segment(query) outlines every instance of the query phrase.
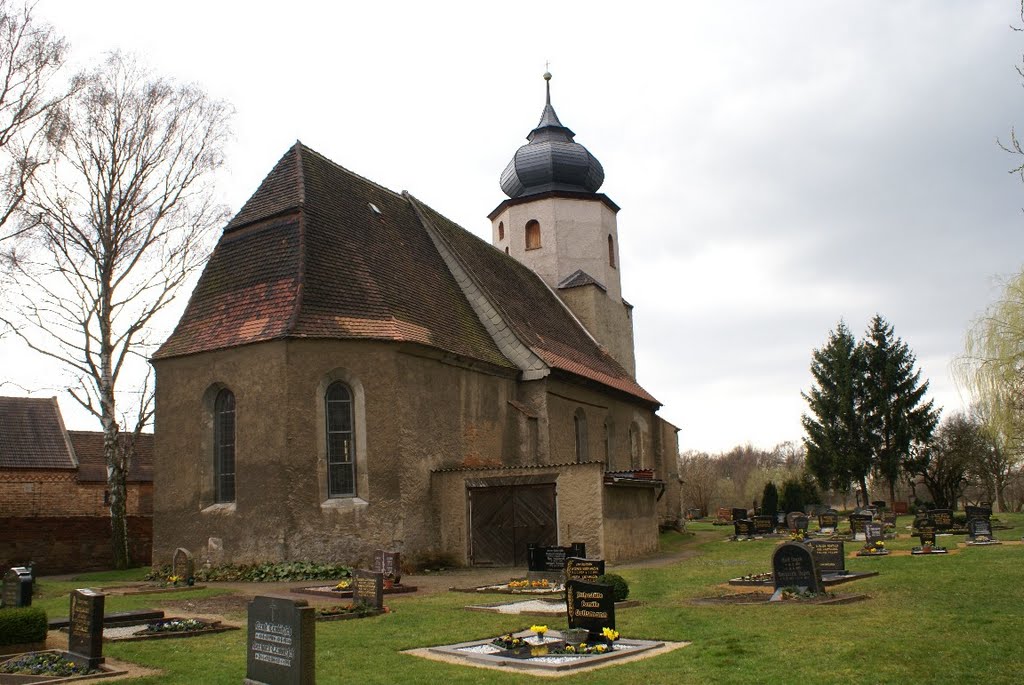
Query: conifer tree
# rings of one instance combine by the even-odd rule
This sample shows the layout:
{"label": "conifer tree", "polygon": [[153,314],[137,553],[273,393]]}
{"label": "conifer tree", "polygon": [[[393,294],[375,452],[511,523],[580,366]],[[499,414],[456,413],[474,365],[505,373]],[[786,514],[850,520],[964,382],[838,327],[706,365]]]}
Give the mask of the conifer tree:
{"label": "conifer tree", "polygon": [[869,501],[866,482],[871,463],[871,453],[866,437],[862,413],[864,401],[864,353],[845,324],[842,320],[831,333],[825,346],[813,352],[811,370],[815,383],[808,393],[801,393],[809,406],[810,414],[803,414],[802,421],[806,434],[804,441],[807,453],[806,466],[823,488],[846,491],[852,481],[860,486],[863,503]]}
{"label": "conifer tree", "polygon": [[928,387],[928,381],[921,382],[921,372],[915,368],[916,358],[904,341],[894,335],[893,327],[880,315],[876,314],[861,345],[864,362],[864,423],[874,471],[889,482],[890,501],[895,501],[895,484],[910,458],[912,446],[925,444],[930,439],[938,420],[938,414],[931,400],[923,401]]}

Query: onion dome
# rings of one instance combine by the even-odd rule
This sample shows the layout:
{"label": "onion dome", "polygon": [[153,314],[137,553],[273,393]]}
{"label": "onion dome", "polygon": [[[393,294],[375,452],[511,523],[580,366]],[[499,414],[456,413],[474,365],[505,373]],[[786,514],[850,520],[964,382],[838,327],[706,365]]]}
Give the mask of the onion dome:
{"label": "onion dome", "polygon": [[600,163],[585,147],[574,141],[574,133],[560,122],[551,104],[550,93],[551,73],[544,73],[547,95],[541,118],[536,128],[527,136],[528,144],[519,148],[501,175],[500,186],[511,199],[551,191],[569,191],[595,193],[604,181],[604,172]]}

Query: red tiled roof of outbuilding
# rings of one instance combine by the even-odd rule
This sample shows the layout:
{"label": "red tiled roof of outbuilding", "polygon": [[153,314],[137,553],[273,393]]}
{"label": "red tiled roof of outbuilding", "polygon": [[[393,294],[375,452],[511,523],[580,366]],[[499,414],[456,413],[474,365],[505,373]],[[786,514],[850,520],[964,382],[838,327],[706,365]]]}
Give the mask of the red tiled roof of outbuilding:
{"label": "red tiled roof of outbuilding", "polygon": [[75,469],[76,465],[57,402],[55,398],[0,397],[0,469]]}

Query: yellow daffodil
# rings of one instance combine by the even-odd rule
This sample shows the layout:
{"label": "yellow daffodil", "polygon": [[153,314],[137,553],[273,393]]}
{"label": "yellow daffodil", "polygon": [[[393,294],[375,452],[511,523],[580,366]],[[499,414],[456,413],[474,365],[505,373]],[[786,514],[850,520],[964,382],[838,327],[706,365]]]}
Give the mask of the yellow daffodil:
{"label": "yellow daffodil", "polygon": [[618,631],[607,627],[602,629],[602,633],[605,638],[611,641],[614,641],[618,639],[619,635]]}
{"label": "yellow daffodil", "polygon": [[539,637],[543,637],[546,632],[547,632],[548,628],[546,625],[531,625],[530,630],[536,633]]}

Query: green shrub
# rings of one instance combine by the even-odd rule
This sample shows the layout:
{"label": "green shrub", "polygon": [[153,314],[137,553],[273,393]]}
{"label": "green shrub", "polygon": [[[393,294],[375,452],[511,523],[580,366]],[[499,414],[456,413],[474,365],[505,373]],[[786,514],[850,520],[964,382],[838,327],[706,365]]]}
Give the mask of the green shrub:
{"label": "green shrub", "polygon": [[[215,581],[236,582],[268,582],[306,580],[331,580],[351,576],[349,567],[341,564],[323,563],[307,561],[293,561],[291,562],[268,563],[251,565],[225,565],[208,568],[202,567],[195,569],[195,580],[199,582]],[[146,580],[164,582],[171,575],[171,565],[156,567],[146,576]]]}
{"label": "green shrub", "polygon": [[612,586],[614,599],[616,601],[623,601],[628,597],[630,589],[626,580],[621,575],[610,573],[597,577],[597,583]]}
{"label": "green shrub", "polygon": [[24,607],[22,608],[11,608],[0,611],[0,645],[11,645],[45,641],[47,634],[48,625],[46,612],[42,608],[34,607]]}

